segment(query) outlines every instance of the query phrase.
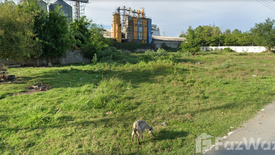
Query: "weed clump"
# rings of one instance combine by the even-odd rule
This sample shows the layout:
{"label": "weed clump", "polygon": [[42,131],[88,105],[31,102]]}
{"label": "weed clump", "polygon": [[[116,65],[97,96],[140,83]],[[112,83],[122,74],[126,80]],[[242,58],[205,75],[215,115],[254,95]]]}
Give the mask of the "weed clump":
{"label": "weed clump", "polygon": [[219,65],[219,68],[228,68],[232,66],[236,66],[236,65],[233,61],[232,59],[229,59],[227,60],[223,63]]}
{"label": "weed clump", "polygon": [[224,50],[223,48],[223,52],[227,53],[234,52],[235,52],[235,51],[229,48],[225,48]]}
{"label": "weed clump", "polygon": [[61,117],[61,111],[52,109],[47,107],[43,105],[36,105],[32,107],[28,107],[17,116],[19,117],[15,117],[12,121],[16,121],[17,119],[22,120],[23,120],[21,125],[27,127],[38,127],[42,125],[51,124],[51,123],[54,124],[59,122],[59,118]]}
{"label": "weed clump", "polygon": [[108,79],[102,79],[98,85],[98,86],[93,85],[89,85],[89,87],[83,86],[85,87],[85,89],[78,93],[85,93],[88,91],[90,95],[90,97],[85,97],[78,99],[78,100],[68,104],[66,103],[62,104],[62,107],[68,110],[80,110],[101,109],[106,108],[112,110],[116,109],[120,106],[121,108],[121,105],[119,105],[119,101],[121,97],[120,94],[121,94],[125,91],[131,88],[131,83],[127,83],[124,81],[118,78],[112,78]]}

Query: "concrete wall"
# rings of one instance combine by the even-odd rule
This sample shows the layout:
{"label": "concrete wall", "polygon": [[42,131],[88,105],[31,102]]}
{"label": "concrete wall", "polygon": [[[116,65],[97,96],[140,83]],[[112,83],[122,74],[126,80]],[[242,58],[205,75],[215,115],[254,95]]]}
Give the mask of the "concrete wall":
{"label": "concrete wall", "polygon": [[77,63],[81,63],[82,61],[86,63],[90,63],[90,59],[84,57],[82,53],[81,54],[81,50],[75,50],[69,51],[69,50],[66,52],[66,56],[60,58],[60,64],[64,65],[67,64]]}
{"label": "concrete wall", "polygon": [[[32,58],[26,61],[24,65],[29,66],[48,66],[48,63],[55,64],[59,64],[63,65],[77,63],[85,62],[86,63],[90,63],[90,59],[86,58],[84,58],[83,53],[82,55],[81,50],[68,50],[67,52],[66,50],[66,55],[60,58],[42,58],[36,59]],[[11,60],[4,60],[0,58],[0,62],[5,64],[6,65],[19,65],[19,63],[15,61]]]}
{"label": "concrete wall", "polygon": [[262,46],[201,46],[201,51],[212,51],[216,50],[221,51],[225,48],[229,48],[235,51],[240,53],[243,52],[248,52],[259,53],[267,50],[266,49],[266,48]]}
{"label": "concrete wall", "polygon": [[159,40],[155,40],[153,41],[154,43],[156,48],[161,48],[161,46],[164,42],[168,47],[174,48],[178,48],[179,46],[182,42],[183,41],[171,41]]}

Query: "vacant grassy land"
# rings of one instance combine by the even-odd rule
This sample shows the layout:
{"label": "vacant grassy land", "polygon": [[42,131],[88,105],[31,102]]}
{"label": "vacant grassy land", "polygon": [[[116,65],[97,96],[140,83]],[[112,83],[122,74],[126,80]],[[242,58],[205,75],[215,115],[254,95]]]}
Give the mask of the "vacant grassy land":
{"label": "vacant grassy land", "polygon": [[[106,154],[195,154],[195,139],[203,133],[215,136],[222,136],[237,127],[257,113],[264,106],[274,100],[275,88],[275,54],[255,54],[221,53],[212,52],[199,54],[194,56],[175,52],[169,53],[160,50],[159,52],[148,52],[144,54],[118,54],[119,61],[114,61],[110,59],[106,59],[95,64],[87,64],[45,68],[36,68],[30,67],[8,69],[9,73],[18,76],[17,82],[1,83],[0,88],[0,154]],[[146,131],[139,147],[135,138],[133,146],[129,145],[133,122],[139,119],[145,120],[154,127],[154,135],[150,135]],[[28,91],[27,87],[37,83],[53,86],[49,91],[23,94]],[[168,123],[168,127],[161,125],[164,121]]]}

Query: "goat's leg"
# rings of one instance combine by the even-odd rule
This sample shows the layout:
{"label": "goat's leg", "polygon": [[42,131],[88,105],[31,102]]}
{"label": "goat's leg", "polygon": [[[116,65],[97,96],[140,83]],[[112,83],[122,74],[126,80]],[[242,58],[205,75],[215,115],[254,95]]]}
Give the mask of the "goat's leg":
{"label": "goat's leg", "polygon": [[131,145],[133,145],[133,138],[135,134],[135,133],[134,129],[132,132],[131,139]]}
{"label": "goat's leg", "polygon": [[140,145],[140,140],[141,132],[139,130],[138,135],[138,145]]}
{"label": "goat's leg", "polygon": [[143,136],[144,132],[143,130],[141,133],[141,137],[143,141]]}

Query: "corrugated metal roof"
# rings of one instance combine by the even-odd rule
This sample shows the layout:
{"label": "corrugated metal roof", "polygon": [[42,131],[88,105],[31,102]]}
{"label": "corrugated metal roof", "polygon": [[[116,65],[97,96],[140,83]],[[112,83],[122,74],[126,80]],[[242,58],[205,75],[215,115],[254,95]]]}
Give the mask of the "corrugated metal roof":
{"label": "corrugated metal roof", "polygon": [[152,36],[153,40],[158,40],[173,41],[182,41],[182,42],[186,40],[186,38],[178,37],[172,37],[160,36],[156,36],[154,35]]}

